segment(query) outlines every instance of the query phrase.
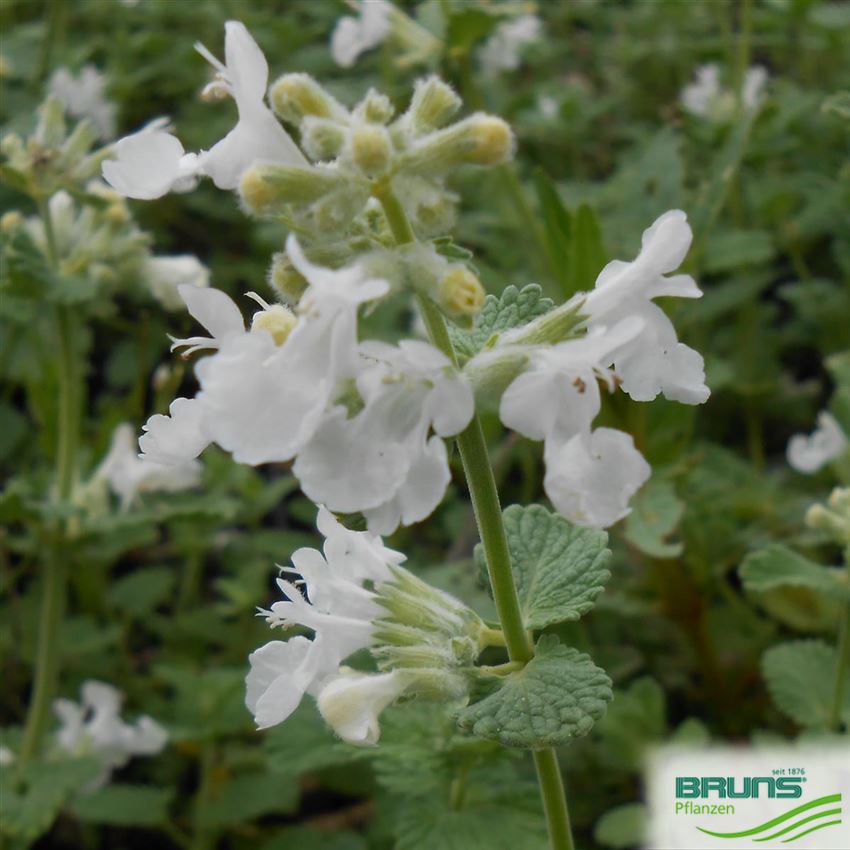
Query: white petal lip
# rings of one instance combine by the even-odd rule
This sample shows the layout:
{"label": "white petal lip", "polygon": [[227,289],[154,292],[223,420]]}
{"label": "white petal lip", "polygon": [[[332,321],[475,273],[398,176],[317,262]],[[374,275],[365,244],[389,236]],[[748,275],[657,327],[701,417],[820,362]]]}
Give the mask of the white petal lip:
{"label": "white petal lip", "polygon": [[178,286],[178,291],[190,314],[194,318],[207,329],[215,340],[222,341],[230,335],[244,333],[245,325],[242,315],[235,303],[225,292],[212,288],[200,288],[186,284]]}

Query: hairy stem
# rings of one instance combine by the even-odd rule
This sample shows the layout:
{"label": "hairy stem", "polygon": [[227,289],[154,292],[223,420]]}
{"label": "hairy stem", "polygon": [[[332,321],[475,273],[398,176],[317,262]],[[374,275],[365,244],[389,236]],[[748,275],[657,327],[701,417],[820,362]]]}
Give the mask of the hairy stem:
{"label": "hairy stem", "polygon": [[[456,438],[486,559],[489,578],[500,623],[511,662],[527,663],[533,656],[534,650],[530,635],[524,626],[513,573],[497,488],[480,420],[475,414],[469,426]],[[574,850],[565,794],[554,748],[535,752],[534,759],[544,804],[552,850]],[[376,187],[374,193],[382,205],[397,245],[415,241],[415,236],[401,204],[387,185]],[[457,360],[443,315],[434,303],[424,295],[417,295],[418,305],[432,342],[456,364]]]}
{"label": "hairy stem", "polygon": [[[829,728],[835,731],[840,731],[843,722],[842,711],[844,700],[845,683],[850,662],[850,602],[845,602],[842,607],[837,646],[836,665],[829,718]],[[850,573],[850,558],[848,558],[846,568]]]}
{"label": "hairy stem", "polygon": [[[48,720],[50,705],[55,693],[58,676],[60,641],[59,637],[65,604],[67,577],[67,521],[60,517],[51,530],[51,537],[46,560],[39,623],[34,682],[27,715],[20,755],[20,765],[24,765],[38,753]],[[56,324],[58,351],[58,409],[56,465],[54,498],[57,514],[62,517],[70,501],[76,473],[76,458],[79,439],[79,389],[80,377],[77,368],[71,315],[67,308],[58,308]],[[55,239],[48,207],[44,202],[40,207],[45,233],[48,263],[55,270],[58,265]]]}

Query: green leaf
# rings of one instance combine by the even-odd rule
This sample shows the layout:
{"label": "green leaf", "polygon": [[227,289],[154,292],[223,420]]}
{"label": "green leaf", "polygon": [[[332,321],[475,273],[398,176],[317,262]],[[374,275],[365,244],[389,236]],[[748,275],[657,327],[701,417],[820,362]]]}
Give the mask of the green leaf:
{"label": "green leaf", "polygon": [[572,223],[572,233],[569,266],[570,273],[567,291],[572,293],[592,289],[598,275],[606,264],[608,257],[603,242],[601,227],[596,212],[587,204],[581,204],[575,212]]}
{"label": "green leaf", "polygon": [[296,826],[279,831],[272,839],[260,846],[260,850],[307,850],[368,850],[368,845],[366,839],[357,833],[349,830],[333,830]]}
{"label": "green leaf", "polygon": [[638,549],[651,557],[660,558],[675,558],[683,552],[683,546],[680,542],[672,543],[664,541],[677,527],[684,511],[684,504],[677,496],[672,483],[663,479],[652,478],[638,493],[632,501],[632,512],[627,516],[624,529],[627,540]]}
{"label": "green leaf", "polygon": [[109,600],[115,607],[139,617],[151,611],[171,596],[175,581],[174,570],[165,567],[151,567],[127,575],[113,583],[109,591]]}
{"label": "green leaf", "polygon": [[618,689],[612,704],[605,717],[594,730],[605,744],[608,757],[612,764],[623,770],[639,770],[644,761],[647,748],[663,738],[666,732],[665,701],[664,691],[656,681],[648,676],[633,681],[627,689]]}
{"label": "green leaf", "polygon": [[138,785],[112,784],[98,790],[91,794],[81,795],[74,800],[71,810],[75,817],[81,820],[118,826],[156,826],[167,822],[169,818],[168,807],[172,794],[171,790]]}
{"label": "green leaf", "polygon": [[268,814],[277,813],[291,813],[296,809],[299,795],[298,785],[294,779],[289,781],[283,780],[278,776],[273,777],[264,771],[235,777],[225,784],[213,794],[199,814],[199,821],[206,828],[218,829],[253,820]]}
{"label": "green leaf", "polygon": [[597,822],[594,829],[594,838],[599,844],[619,850],[623,848],[635,848],[644,844],[647,825],[647,808],[645,804],[639,803],[630,803],[613,808],[604,814]]}
{"label": "green leaf", "polygon": [[850,587],[845,570],[824,567],[780,544],[773,544],[762,550],[748,555],[740,567],[740,573],[745,589],[754,592],[764,592],[783,587],[805,587],[828,596],[836,596],[850,600]]}
{"label": "green leaf", "polygon": [[476,317],[473,327],[470,331],[465,331],[453,325],[449,326],[452,342],[460,359],[467,359],[472,357],[488,344],[492,345],[500,333],[512,328],[519,327],[548,312],[555,305],[552,300],[544,296],[541,287],[536,284],[528,284],[520,290],[512,285],[506,287],[499,297],[488,295],[480,312]]}
{"label": "green leaf", "polygon": [[0,832],[12,837],[33,841],[40,835],[47,831],[62,808],[73,795],[98,776],[101,766],[99,760],[86,758],[43,762],[32,762],[19,771],[4,768],[0,773],[0,797],[2,804],[3,815],[0,819]]}
{"label": "green leaf", "polygon": [[[578,619],[592,608],[610,575],[606,566],[611,554],[607,547],[607,533],[601,530],[579,527],[539,505],[523,506],[511,505],[503,513],[513,569],[525,626],[530,629],[541,629],[554,624]],[[475,556],[480,569],[486,570],[483,546],[476,546]]]}
{"label": "green leaf", "polygon": [[538,642],[535,657],[521,670],[505,677],[497,691],[458,712],[458,726],[478,736],[499,741],[504,746],[528,748],[538,748],[562,745],[589,732],[595,721],[603,716],[612,697],[611,680],[589,657],[572,648],[561,645],[555,637],[543,635]]}
{"label": "green leaf", "polygon": [[570,212],[564,205],[553,182],[542,169],[537,169],[534,174],[534,183],[538,198],[542,215],[547,249],[551,266],[565,301],[575,293],[571,286],[570,263],[570,251],[572,232],[572,220]]}
{"label": "green leaf", "polygon": [[[770,695],[779,709],[801,726],[824,729],[829,726],[837,664],[837,655],[834,648],[819,640],[804,640],[777,645],[771,648],[763,655],[762,670]],[[845,687],[840,711],[841,719],[850,723],[850,687]],[[844,676],[850,675],[849,669]]]}

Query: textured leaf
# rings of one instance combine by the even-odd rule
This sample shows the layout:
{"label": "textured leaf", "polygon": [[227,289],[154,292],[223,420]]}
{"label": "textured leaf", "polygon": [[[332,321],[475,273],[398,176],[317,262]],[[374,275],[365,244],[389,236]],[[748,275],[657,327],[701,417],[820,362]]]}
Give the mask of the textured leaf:
{"label": "textured leaf", "polygon": [[680,542],[673,543],[664,541],[677,527],[684,511],[684,503],[677,497],[672,484],[668,481],[653,478],[646,486],[642,488],[632,501],[632,512],[627,516],[624,529],[627,540],[650,557],[661,558],[672,558],[681,554],[683,546]]}
{"label": "textured leaf", "polygon": [[[834,648],[818,640],[806,640],[782,644],[771,648],[764,654],[762,662],[763,674],[772,699],[780,710],[802,726],[825,729],[829,724],[837,661],[837,656]],[[840,713],[845,722],[850,722],[850,687],[845,687]]]}
{"label": "textured leaf", "polygon": [[91,794],[82,795],[76,798],[71,807],[71,811],[78,819],[97,823],[121,826],[154,826],[168,822],[168,807],[172,794],[171,790],[139,785],[113,784],[102,788]]}
{"label": "textured leaf", "polygon": [[166,567],[152,567],[136,571],[114,582],[109,591],[110,602],[118,608],[138,616],[148,613],[169,598],[175,582],[175,571]]}
{"label": "textured leaf", "polygon": [[528,284],[520,290],[510,284],[499,297],[488,295],[480,312],[476,318],[472,329],[468,332],[450,325],[452,341],[460,359],[468,359],[485,347],[492,338],[509,329],[522,326],[549,311],[555,305],[552,300],[544,296],[541,287],[536,284]]}
{"label": "textured leaf", "polygon": [[[96,777],[100,769],[99,760],[86,758],[46,762],[32,762],[19,772],[7,769],[0,771],[0,796],[3,816],[0,820],[0,831],[12,837],[32,841],[48,830],[61,809],[73,794]],[[20,778],[20,784],[15,783]]]}
{"label": "textured leaf", "polygon": [[[515,578],[525,625],[531,629],[541,629],[549,625],[577,619],[592,608],[610,575],[606,566],[611,554],[606,547],[608,535],[604,531],[580,527],[538,505],[524,506],[513,505],[504,510],[504,520]],[[474,553],[479,567],[486,570],[483,548],[479,545]]]}
{"label": "textured leaf", "polygon": [[595,211],[588,204],[581,204],[575,212],[572,222],[572,234],[570,254],[570,280],[567,291],[574,292],[589,290],[593,288],[597,277],[607,262],[607,255],[604,247],[601,228]]}
{"label": "textured leaf", "polygon": [[570,271],[570,249],[572,233],[572,222],[571,215],[562,202],[554,184],[542,169],[537,169],[534,175],[534,183],[542,214],[547,251],[552,269],[558,283],[563,299],[566,300],[576,292],[571,288]]}
{"label": "textured leaf", "polygon": [[763,592],[782,587],[805,587],[828,596],[837,596],[850,600],[850,587],[845,570],[824,567],[780,544],[773,544],[762,550],[749,555],[741,565],[740,573],[745,589],[755,592]]}
{"label": "textured leaf", "polygon": [[594,838],[599,844],[619,850],[623,848],[632,848],[644,845],[647,822],[647,807],[641,803],[632,803],[615,807],[604,814],[597,822],[594,829]]}
{"label": "textured leaf", "polygon": [[567,744],[574,738],[587,734],[595,721],[603,716],[612,697],[611,680],[589,657],[572,648],[561,645],[554,636],[544,636],[538,641],[536,655],[522,670],[505,677],[498,690],[476,703],[461,710],[457,721],[461,728],[481,737],[497,740],[505,746],[539,748]]}

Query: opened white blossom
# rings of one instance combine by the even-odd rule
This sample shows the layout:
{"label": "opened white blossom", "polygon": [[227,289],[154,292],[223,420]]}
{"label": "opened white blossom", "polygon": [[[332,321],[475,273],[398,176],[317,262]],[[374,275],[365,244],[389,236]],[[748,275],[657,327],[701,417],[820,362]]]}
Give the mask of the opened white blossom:
{"label": "opened white blossom", "polygon": [[193,255],[179,255],[177,256],[156,256],[148,259],[143,270],[143,277],[155,298],[169,311],[176,311],[183,307],[184,303],[177,289],[182,285],[189,285],[203,288],[209,285],[209,269]]}
{"label": "opened white blossom", "polygon": [[692,240],[692,232],[685,213],[679,210],[671,210],[661,216],[643,233],[641,251],[633,262],[613,261],[606,265],[598,277],[593,291],[586,296],[582,310],[588,317],[588,327],[609,326],[625,317],[636,316],[644,322],[643,330],[615,351],[611,361],[622,382],[622,389],[637,401],[652,401],[660,392],[669,399],[688,404],[702,404],[709,398],[710,391],[705,382],[704,361],[699,353],[679,342],[672,322],[653,299],[664,296],[699,298],[703,294],[691,276],[683,274],[669,275],[682,264]]}
{"label": "opened white blossom", "polygon": [[56,743],[59,749],[74,756],[96,756],[102,763],[102,771],[85,790],[89,792],[97,789],[107,782],[113,770],[123,766],[134,756],[154,755],[162,751],[168,739],[166,730],[148,715],[141,716],[132,724],[125,722],[120,715],[123,697],[120,691],[103,682],[88,680],[82,685],[80,703],[65,699],[54,700],[53,709],[61,723],[56,736]]}
{"label": "opened white blossom", "polygon": [[792,436],[787,447],[787,458],[790,465],[799,472],[809,474],[814,473],[830,462],[842,456],[850,447],[850,442],[839,423],[832,414],[825,410],[818,413],[816,429],[809,435],[799,434]]}
{"label": "opened white blossom", "polygon": [[67,68],[58,68],[49,79],[48,91],[60,101],[71,116],[80,119],[89,119],[95,127],[101,139],[106,140],[112,139],[115,133],[116,113],[116,106],[106,95],[106,77],[94,66],[89,64],[82,67],[78,73],[74,74]]}
{"label": "opened white blossom", "polygon": [[[260,612],[273,627],[301,627],[313,631],[312,640],[302,635],[269,642],[249,656],[251,668],[246,680],[246,704],[261,729],[283,722],[296,709],[305,693],[314,696],[324,717],[340,736],[353,743],[374,744],[378,737],[377,717],[382,709],[410,689],[420,693],[462,695],[465,685],[456,671],[471,663],[485,643],[485,626],[475,613],[451,596],[429,586],[400,566],[405,556],[385,547],[380,536],[347,530],[322,506],[316,523],[326,539],[323,550],[297,549],[284,573],[299,577],[292,581],[280,577],[277,583],[286,598]],[[355,651],[370,648],[383,670],[378,674],[356,673],[340,666]]]}
{"label": "opened white blossom", "polygon": [[450,477],[446,448],[441,438],[461,432],[473,417],[474,405],[471,388],[446,357],[429,344],[408,339],[397,346],[371,341],[360,344],[358,351],[364,366],[355,379],[364,408],[353,417],[340,405],[326,416],[314,436],[299,454],[294,469],[306,494],[314,501],[341,512],[363,511],[371,530],[382,535],[394,531],[400,523],[409,525],[430,515],[442,499]]}
{"label": "opened white blossom", "polygon": [[140,457],[136,449],[135,431],[131,425],[125,423],[118,426],[113,433],[109,451],[94,473],[93,479],[106,481],[111,489],[120,499],[122,509],[126,510],[133,504],[141,493],[158,491],[165,492],[175,492],[194,487],[200,480],[203,466],[196,461],[181,455],[175,462],[165,465]]}
{"label": "opened white blossom", "polygon": [[[195,369],[201,388],[191,409],[184,406],[179,429],[187,428],[184,438],[188,457],[196,456],[198,446],[214,441],[241,462],[252,464],[291,460],[314,434],[341,381],[355,376],[357,364],[357,310],[361,304],[383,297],[389,288],[385,281],[367,277],[357,265],[336,271],[315,266],[305,258],[293,235],[287,242],[288,255],[309,284],[298,305],[296,318],[280,305],[266,305],[247,330],[240,312],[230,298],[218,290],[182,286],[178,289],[191,313],[213,336],[175,340],[174,347],[187,347],[190,352],[213,348],[216,353],[199,361]],[[163,418],[150,420],[141,450],[156,453],[158,434],[172,428]]]}
{"label": "opened white blossom", "polygon": [[119,140],[113,147],[114,158],[103,163],[103,177],[121,194],[136,199],[154,199],[174,190],[180,191],[192,188],[199,176],[208,176],[221,189],[235,189],[244,171],[256,162],[273,162],[306,166],[306,159],[264,102],[268,77],[268,65],[260,49],[243,24],[236,21],[228,21],[225,26],[225,63],[221,63],[203,45],[197,44],[196,49],[217,69],[219,87],[234,99],[238,112],[238,121],[234,129],[208,151],[186,153],[182,144],[168,129],[164,118],[156,121],[136,133]]}
{"label": "opened white blossom", "polygon": [[516,70],[521,62],[521,55],[524,48],[540,39],[542,32],[542,21],[536,15],[521,15],[499,24],[479,51],[478,56],[482,68],[487,75],[494,76],[500,72]]}
{"label": "opened white blossom", "polygon": [[393,6],[386,0],[360,0],[356,4],[357,16],[344,16],[339,19],[331,36],[331,54],[337,64],[346,68],[352,67],[361,54],[380,45],[390,32],[390,14]]}

